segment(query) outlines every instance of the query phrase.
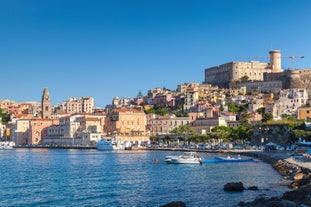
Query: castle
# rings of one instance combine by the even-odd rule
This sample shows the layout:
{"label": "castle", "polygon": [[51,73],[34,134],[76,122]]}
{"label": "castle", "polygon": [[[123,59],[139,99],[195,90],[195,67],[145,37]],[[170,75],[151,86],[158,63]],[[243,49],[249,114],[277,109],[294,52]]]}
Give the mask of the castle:
{"label": "castle", "polygon": [[297,69],[283,70],[281,66],[281,50],[272,50],[269,52],[270,56],[270,63],[261,62],[257,61],[241,62],[231,62],[227,63],[217,66],[205,69],[205,79],[204,83],[209,84],[216,85],[223,88],[239,87],[244,86],[250,91],[256,89],[262,92],[273,92],[273,89],[282,89],[305,88],[307,91],[310,98],[311,96],[311,69]]}

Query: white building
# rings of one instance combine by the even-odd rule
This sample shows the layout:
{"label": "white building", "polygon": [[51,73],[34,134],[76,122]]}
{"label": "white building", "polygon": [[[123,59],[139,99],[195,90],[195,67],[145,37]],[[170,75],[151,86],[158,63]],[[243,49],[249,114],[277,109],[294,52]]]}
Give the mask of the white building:
{"label": "white building", "polygon": [[190,111],[192,108],[196,107],[197,104],[199,99],[199,95],[198,91],[190,90],[189,90],[185,93],[184,102],[184,108],[186,111]]}
{"label": "white building", "polygon": [[275,112],[274,117],[281,117],[282,114],[291,114],[293,115],[297,113],[299,107],[303,105],[307,104],[308,98],[308,94],[306,90],[307,89],[285,89],[280,91],[279,95],[279,99],[274,102]]}

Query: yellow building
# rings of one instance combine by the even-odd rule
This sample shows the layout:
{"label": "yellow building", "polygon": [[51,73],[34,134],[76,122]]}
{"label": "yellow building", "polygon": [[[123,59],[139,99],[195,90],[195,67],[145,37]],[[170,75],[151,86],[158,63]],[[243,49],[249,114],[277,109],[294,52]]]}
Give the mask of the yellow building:
{"label": "yellow building", "polygon": [[29,134],[30,123],[29,119],[19,119],[19,121],[18,119],[14,125],[12,125],[11,136],[11,140],[17,145],[25,145],[30,143],[28,142]]}
{"label": "yellow building", "polygon": [[109,114],[107,118],[106,131],[107,129],[108,134],[116,134],[123,141],[129,141],[133,143],[138,143],[145,142],[149,141],[149,136],[147,136],[145,127],[146,125],[146,116],[143,110],[142,109],[132,108],[117,108],[119,109],[115,109],[111,112]]}
{"label": "yellow building", "polygon": [[274,94],[272,93],[268,93],[270,94],[262,94],[263,106],[264,107],[266,107],[268,104],[273,103],[274,98]]}

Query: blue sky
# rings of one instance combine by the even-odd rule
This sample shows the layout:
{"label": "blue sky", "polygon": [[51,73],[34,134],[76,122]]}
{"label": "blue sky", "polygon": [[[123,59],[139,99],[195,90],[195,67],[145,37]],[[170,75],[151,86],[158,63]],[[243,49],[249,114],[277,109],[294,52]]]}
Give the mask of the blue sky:
{"label": "blue sky", "polygon": [[[140,90],[145,95],[148,89],[163,87],[175,90],[178,84],[203,81],[205,68],[233,61],[241,61],[256,60],[268,62],[268,53],[272,48],[281,50],[283,56],[305,56],[305,59],[294,59],[294,68],[311,68],[311,0],[193,0],[186,1],[180,0],[65,0],[0,0],[0,58],[1,80],[0,99],[8,99],[18,101],[40,101],[44,87],[49,88],[52,104],[60,103],[70,97],[94,96],[96,106],[101,107],[111,103],[114,96],[135,98]],[[290,68],[290,62],[288,58],[282,58],[282,68]]]}

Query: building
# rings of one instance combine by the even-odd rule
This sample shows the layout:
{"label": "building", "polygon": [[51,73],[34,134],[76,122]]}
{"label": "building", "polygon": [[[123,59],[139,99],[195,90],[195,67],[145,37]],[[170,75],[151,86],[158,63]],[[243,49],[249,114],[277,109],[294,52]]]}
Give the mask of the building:
{"label": "building", "polygon": [[311,119],[311,107],[309,106],[305,106],[298,109],[298,119],[302,120]]}
{"label": "building", "polygon": [[231,83],[245,81],[264,81],[264,73],[277,73],[282,72],[281,65],[281,54],[280,50],[272,50],[268,53],[270,53],[270,63],[261,62],[257,61],[241,62],[231,62],[205,69],[205,79],[204,83],[209,84],[216,85],[220,87],[229,88],[229,84]]}
{"label": "building", "polygon": [[12,124],[11,129],[11,140],[17,145],[25,145],[30,144],[29,136],[30,120],[28,119],[19,119],[15,122],[17,123]]}
{"label": "building", "polygon": [[107,116],[105,127],[105,131],[106,131],[108,135],[115,135],[119,137],[122,141],[126,141],[139,144],[143,142],[149,142],[149,136],[146,132],[146,116],[144,112],[141,107],[138,108],[117,108],[111,111]]}
{"label": "building", "polygon": [[174,94],[169,92],[170,93],[162,93],[156,94],[154,98],[153,99],[152,104],[155,105],[167,107],[168,106],[175,106],[175,99]]}
{"label": "building", "polygon": [[281,117],[282,114],[289,114],[296,115],[300,107],[306,105],[308,100],[308,94],[306,90],[307,89],[302,88],[300,89],[284,89],[280,91],[279,95],[279,99],[274,101],[274,105],[276,108],[276,114],[272,114],[276,117]]}
{"label": "building", "polygon": [[43,138],[47,135],[47,128],[58,123],[58,120],[46,119],[42,119],[38,118],[40,119],[33,119],[29,120],[29,129],[28,133],[27,144],[34,145],[40,144],[43,142]]}
{"label": "building", "polygon": [[41,102],[41,118],[50,118],[51,116],[51,110],[50,97],[49,92],[47,88],[44,88]]}
{"label": "building", "polygon": [[92,97],[88,97],[84,96],[86,97],[82,97],[79,99],[75,99],[77,98],[72,97],[68,100],[62,102],[61,112],[64,113],[72,114],[77,113],[93,113],[94,107],[94,98]]}
{"label": "building", "polygon": [[10,107],[18,107],[18,103],[14,101],[10,100],[0,100],[0,107],[3,111],[3,113],[7,113],[7,109]]}
{"label": "building", "polygon": [[169,135],[172,130],[177,129],[181,126],[188,125],[190,125],[190,118],[188,117],[177,117],[174,115],[170,115],[164,116],[154,115],[153,119],[150,120],[148,128],[150,129],[150,134],[151,136],[162,135]]}
{"label": "building", "polygon": [[61,145],[89,145],[93,144],[99,140],[104,134],[105,122],[105,115],[100,115],[80,113],[81,114],[73,114],[63,117],[59,117],[59,123],[55,123],[47,128],[47,133],[44,134],[43,144],[54,145],[54,144]]}
{"label": "building", "polygon": [[197,104],[199,100],[199,92],[194,89],[188,89],[184,94],[184,109],[187,111],[192,111],[197,109]]}
{"label": "building", "polygon": [[194,123],[191,127],[195,132],[195,133],[202,134],[206,134],[212,131],[210,130],[216,126],[227,126],[227,123],[224,117],[216,117],[214,118],[197,118]]}
{"label": "building", "polygon": [[[231,62],[217,66],[205,69],[205,83],[214,85],[225,88],[246,86],[248,92],[256,91],[261,92],[267,92],[274,93],[282,89],[286,89],[305,88],[307,91],[309,97],[311,97],[311,68],[303,69],[296,69],[282,70],[281,63],[281,58],[282,58],[280,50],[270,50],[270,63],[265,63],[257,61],[243,62]],[[296,57],[290,56],[289,58],[294,58]]]}

